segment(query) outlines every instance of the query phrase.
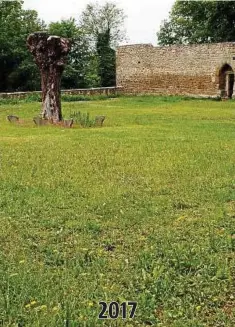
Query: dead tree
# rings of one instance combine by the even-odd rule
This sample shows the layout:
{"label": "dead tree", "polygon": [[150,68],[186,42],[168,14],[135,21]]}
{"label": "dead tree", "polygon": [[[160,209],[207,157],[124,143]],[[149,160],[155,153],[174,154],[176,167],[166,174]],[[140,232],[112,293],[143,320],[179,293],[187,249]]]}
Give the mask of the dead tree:
{"label": "dead tree", "polygon": [[66,61],[67,56],[71,48],[71,42],[69,39],[63,38],[56,36],[50,36],[45,32],[35,32],[37,33],[30,34],[27,39],[27,44],[29,51],[33,54],[35,61],[39,68],[41,75],[42,101],[42,110],[41,114],[43,118],[51,120],[53,122],[57,122],[62,120],[61,101],[61,94],[60,90],[61,78],[64,68]]}

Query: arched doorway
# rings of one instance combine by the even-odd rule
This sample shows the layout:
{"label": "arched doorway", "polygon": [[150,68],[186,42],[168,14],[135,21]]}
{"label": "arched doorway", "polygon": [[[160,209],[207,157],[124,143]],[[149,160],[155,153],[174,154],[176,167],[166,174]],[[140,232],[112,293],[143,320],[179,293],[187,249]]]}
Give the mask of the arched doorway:
{"label": "arched doorway", "polygon": [[220,70],[219,77],[219,88],[221,93],[221,97],[233,98],[232,97],[233,93],[234,81],[234,72],[232,68],[229,64],[224,64]]}

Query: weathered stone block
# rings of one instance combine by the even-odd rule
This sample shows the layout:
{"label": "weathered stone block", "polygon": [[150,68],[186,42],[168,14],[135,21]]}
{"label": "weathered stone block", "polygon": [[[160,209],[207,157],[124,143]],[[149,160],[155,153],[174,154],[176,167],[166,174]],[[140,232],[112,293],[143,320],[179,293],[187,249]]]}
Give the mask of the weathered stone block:
{"label": "weathered stone block", "polygon": [[19,121],[19,117],[14,115],[8,115],[7,118],[9,122],[14,123]]}
{"label": "weathered stone block", "polygon": [[71,128],[73,124],[74,120],[73,122],[73,119],[69,119],[67,120],[63,120],[63,123],[64,127]]}
{"label": "weathered stone block", "polygon": [[98,126],[102,127],[105,119],[107,117],[103,116],[96,116],[95,119],[95,125]]}

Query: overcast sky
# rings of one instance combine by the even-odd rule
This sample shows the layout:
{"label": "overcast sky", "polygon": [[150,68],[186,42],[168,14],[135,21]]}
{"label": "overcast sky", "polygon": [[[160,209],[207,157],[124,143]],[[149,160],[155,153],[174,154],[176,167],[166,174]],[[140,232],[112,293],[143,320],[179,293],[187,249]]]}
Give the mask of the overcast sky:
{"label": "overcast sky", "polygon": [[[156,34],[163,19],[167,18],[169,12],[175,0],[146,0],[139,2],[136,0],[117,0],[115,1],[111,1],[116,3],[118,7],[123,9],[127,17],[125,26],[127,31],[128,43],[132,44],[139,43],[151,43],[156,46]],[[39,17],[46,21],[46,22],[55,21],[72,17],[78,18],[80,13],[83,11],[87,4],[96,1],[78,0],[24,0],[24,9],[34,9],[38,11]],[[102,0],[97,0],[98,4],[103,4],[108,1]]]}

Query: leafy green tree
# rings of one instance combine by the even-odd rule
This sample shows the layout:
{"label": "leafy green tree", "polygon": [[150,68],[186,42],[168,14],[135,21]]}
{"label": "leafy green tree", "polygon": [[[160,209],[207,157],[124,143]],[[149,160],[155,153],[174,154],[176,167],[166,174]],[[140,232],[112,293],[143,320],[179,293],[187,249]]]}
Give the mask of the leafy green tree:
{"label": "leafy green tree", "polygon": [[81,33],[79,28],[78,27],[74,18],[70,18],[68,19],[50,23],[48,27],[49,34],[54,35],[55,35],[67,38],[76,39],[79,35]]}
{"label": "leafy green tree", "polygon": [[98,37],[101,33],[105,34],[109,28],[110,35],[110,45],[115,48],[118,44],[124,40],[126,36],[126,32],[124,28],[124,24],[126,16],[125,15],[123,9],[118,8],[116,4],[112,2],[107,2],[102,6],[97,3],[92,3],[88,4],[84,11],[82,13],[80,20],[80,24],[82,28],[89,37],[91,41],[92,41],[96,44]]}
{"label": "leafy green tree", "polygon": [[34,64],[32,56],[30,55],[26,46],[26,42],[27,36],[31,33],[45,28],[45,24],[41,21],[38,18],[37,12],[33,10],[22,10],[22,1],[0,1],[0,91],[17,90],[38,89],[40,84],[40,80],[38,71],[36,65]]}
{"label": "leafy green tree", "polygon": [[24,10],[22,7],[23,1],[4,1],[0,0],[0,91],[10,91],[33,90],[40,89],[40,74],[31,54],[29,52],[26,46],[26,40],[29,34],[41,30],[47,30],[51,34],[73,39],[73,45],[68,60],[68,64],[63,74],[62,83],[62,88],[91,87],[96,87],[101,85],[108,85],[116,79],[113,76],[115,64],[114,48],[118,43],[124,39],[125,33],[123,26],[125,17],[122,9],[117,8],[116,4],[112,3],[107,3],[103,6],[98,5],[97,3],[89,4],[81,15],[81,19],[79,24],[72,18],[52,23],[48,26],[38,18],[37,12],[33,10]]}
{"label": "leafy green tree", "polygon": [[96,47],[97,51],[98,61],[98,74],[100,78],[100,83],[102,87],[114,86],[115,84],[115,52],[110,46],[111,37],[110,33],[110,29],[108,27],[107,31],[98,34]]}
{"label": "leafy green tree", "polygon": [[126,36],[126,32],[124,28],[125,16],[123,9],[118,8],[116,4],[112,2],[107,2],[103,5],[99,5],[97,2],[88,4],[84,11],[82,12],[80,20],[80,26],[88,38],[90,46],[95,56],[93,58],[94,68],[96,67],[99,80],[99,86],[111,86],[115,85],[115,52],[114,50],[118,44],[124,40]]}
{"label": "leafy green tree", "polygon": [[61,83],[62,87],[67,89],[72,88],[83,88],[95,86],[97,85],[99,79],[97,73],[97,63],[94,63],[94,58],[95,56],[91,48],[87,37],[84,32],[76,23],[74,17],[69,19],[51,23],[48,28],[50,34],[68,38],[72,39],[72,48],[69,54],[68,58],[68,62],[66,66],[63,74]]}
{"label": "leafy green tree", "polygon": [[160,45],[181,44],[204,43],[235,41],[235,1],[177,1],[174,4],[170,13],[169,18],[162,23],[160,30],[157,34],[158,38],[158,42]]}

